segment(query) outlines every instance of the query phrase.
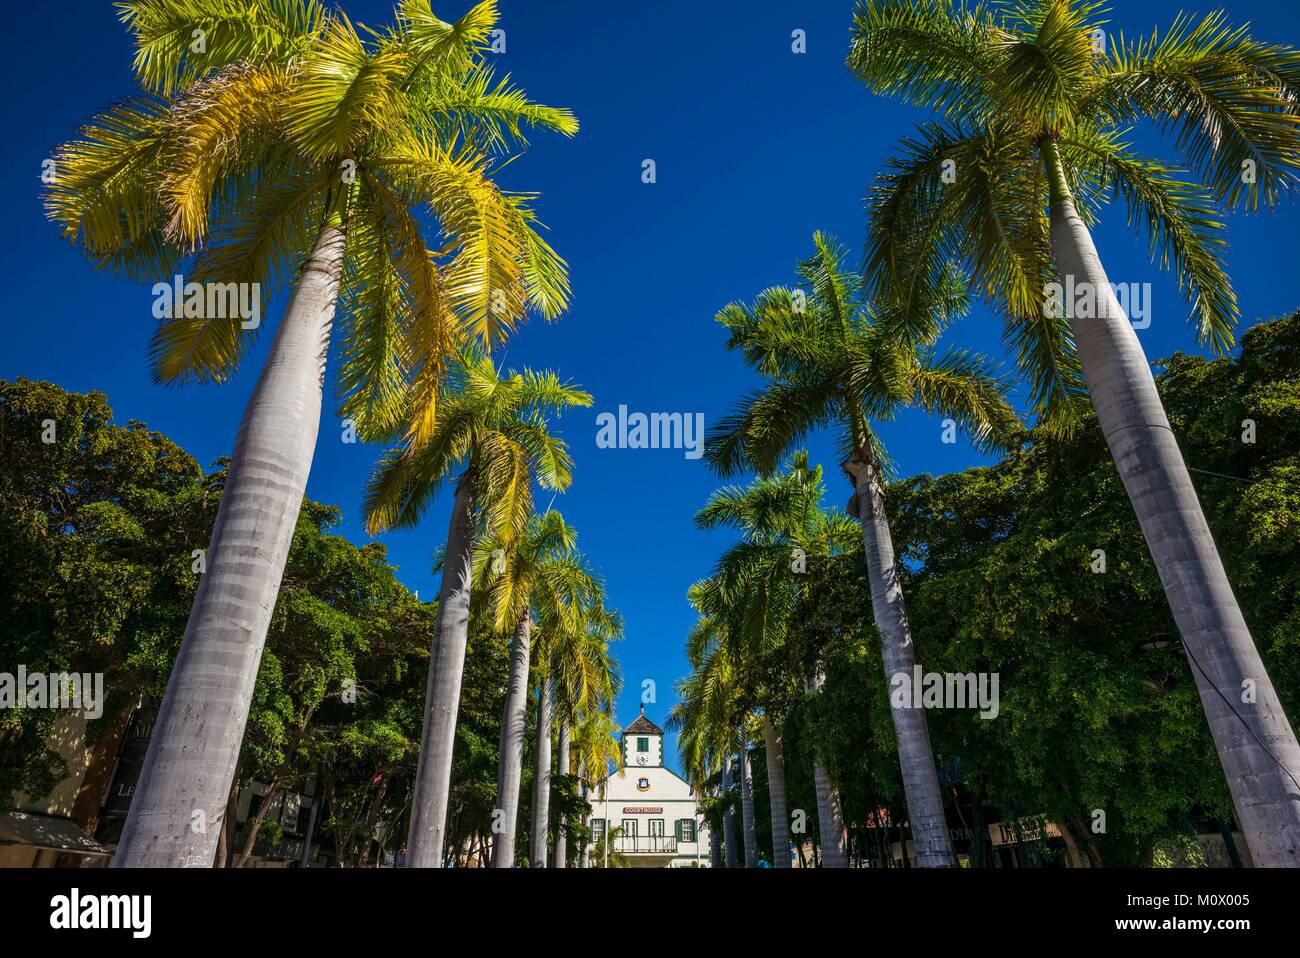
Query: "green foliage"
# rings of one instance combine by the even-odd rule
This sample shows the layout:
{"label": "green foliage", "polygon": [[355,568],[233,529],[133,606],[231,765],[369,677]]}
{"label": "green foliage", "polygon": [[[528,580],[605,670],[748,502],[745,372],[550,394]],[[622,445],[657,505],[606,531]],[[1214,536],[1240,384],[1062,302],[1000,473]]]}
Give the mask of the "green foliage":
{"label": "green foliage", "polygon": [[[340,410],[368,438],[403,433],[414,448],[428,441],[446,365],[468,338],[496,345],[532,312],[553,320],[569,302],[567,266],[540,236],[528,194],[505,194],[492,180],[500,155],[523,147],[525,130],[538,127],[573,135],[578,125],[570,111],[534,104],[506,78],[498,81],[485,61],[484,41],[498,18],[495,0],[478,3],[454,24],[438,20],[425,0],[403,0],[390,27],[360,33],[343,13],[310,0],[122,0],[117,13],[135,42],[135,77],[147,92],[93,117],[55,153],[58,176],[45,193],[47,215],[93,262],[143,281],[166,281],[181,268],[192,282],[257,284],[263,313],[280,286],[292,278],[329,226],[347,233],[338,300],[342,355],[337,386]],[[249,330],[225,317],[172,315],[159,324],[151,346],[155,377],[164,382],[227,381],[263,327]],[[416,216],[426,211],[432,230]]]}
{"label": "green foliage", "polygon": [[[0,670],[104,672],[107,702],[102,719],[87,723],[87,745],[120,727],[140,699],[161,697],[187,621],[197,582],[192,552],[207,545],[224,482],[224,462],[209,476],[177,445],[139,422],[116,426],[104,395],[70,393],[52,384],[22,380],[0,383],[0,538],[6,559],[0,566]],[[339,510],[307,500],[299,517],[256,684],[241,756],[240,781],[278,782],[293,790],[318,774],[325,801],[320,823],[341,861],[357,863],[369,845],[365,824],[401,824],[418,753],[428,659],[435,628],[435,604],[420,602],[397,581],[382,544],[357,547],[333,532]],[[507,666],[506,641],[488,628],[471,631],[455,756],[454,820],[466,833],[490,834],[499,726]],[[5,708],[0,715],[0,806],[12,803],[15,793],[46,794],[68,771],[49,742],[56,711]],[[265,823],[263,837],[276,838],[274,822]]]}
{"label": "green foliage", "polygon": [[[860,0],[855,10],[848,68],[873,92],[895,97],[936,115],[887,165],[870,192],[865,273],[874,292],[907,300],[914,283],[963,263],[979,292],[997,306],[1043,422],[1064,429],[1083,411],[1081,378],[1066,317],[1044,317],[1043,289],[1055,274],[1048,234],[1048,206],[1072,196],[1083,220],[1091,224],[1101,206],[1123,197],[1131,224],[1142,224],[1149,238],[1152,261],[1173,270],[1200,340],[1222,353],[1232,346],[1239,308],[1223,259],[1227,243],[1218,210],[1272,208],[1300,185],[1300,51],[1255,40],[1218,11],[1196,20],[1181,13],[1165,32],[1134,40],[1105,27],[1104,7],[1093,0],[1030,0],[1006,4],[969,3],[964,0]],[[1143,120],[1169,138],[1183,166],[1163,163],[1140,154],[1124,137]]]}
{"label": "green foliage", "polygon": [[[960,789],[946,788],[946,798],[988,806],[1005,821],[1039,813],[1060,824],[1077,824],[1108,866],[1147,863],[1156,849],[1184,843],[1198,821],[1226,818],[1232,811],[1188,663],[1143,538],[1094,419],[1088,418],[1068,441],[1035,429],[1026,446],[995,465],[940,477],[922,476],[890,487],[891,512],[918,656],[932,671],[998,673],[1001,699],[998,717],[984,721],[975,711],[937,710],[927,715],[940,769],[960,761]],[[1212,360],[1178,354],[1164,363],[1159,386],[1231,579],[1289,716],[1300,716],[1300,480],[1300,319],[1299,315],[1251,327],[1236,358]],[[855,555],[809,565],[809,590],[788,643],[791,670],[804,670],[820,654],[828,665],[823,691],[794,704],[784,725],[790,808],[806,803],[807,755],[819,756],[840,788],[847,822],[862,826],[875,809],[900,808],[887,698],[863,572]],[[1090,835],[1095,809],[1106,811],[1106,834]],[[1105,550],[1106,572],[1091,571],[1096,549]],[[1244,420],[1254,421],[1255,442],[1243,442]]]}
{"label": "green foliage", "polygon": [[[122,719],[141,695],[161,691],[186,621],[197,578],[191,570],[193,549],[204,547],[215,509],[211,488],[195,461],[168,439],[137,422],[117,427],[103,393],[73,394],[48,383],[20,380],[0,383],[0,536],[6,560],[0,564],[0,670],[14,672],[20,663],[31,672],[103,672],[106,700],[103,717],[89,723],[88,735],[97,737]],[[54,710],[7,709],[0,713],[0,804],[9,804],[16,790],[42,795],[65,773],[60,758],[45,745],[56,715]]]}

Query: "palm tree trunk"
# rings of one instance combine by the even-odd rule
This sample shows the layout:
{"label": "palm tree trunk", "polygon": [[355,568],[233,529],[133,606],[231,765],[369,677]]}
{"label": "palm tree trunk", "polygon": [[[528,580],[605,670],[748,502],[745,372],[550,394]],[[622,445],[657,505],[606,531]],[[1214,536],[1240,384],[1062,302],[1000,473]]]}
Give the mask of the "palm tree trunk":
{"label": "palm tree trunk", "polygon": [[1247,845],[1257,867],[1300,867],[1300,749],[1234,595],[1136,334],[1115,296],[1087,228],[1079,216],[1061,171],[1054,142],[1045,144],[1052,186],[1051,247],[1062,281],[1089,284],[1098,304],[1097,318],[1071,318],[1076,347],[1099,423],[1138,519],[1178,627]]}
{"label": "palm tree trunk", "polygon": [[[863,444],[844,468],[855,484],[857,515],[862,526],[874,620],[882,639],[882,655],[887,686],[891,685],[895,676],[902,675],[911,683],[916,660],[877,466],[868,445]],[[895,730],[910,825],[920,867],[955,867],[955,861],[924,710],[918,701],[910,707],[892,707],[890,711]]]}
{"label": "palm tree trunk", "polygon": [[437,868],[443,865],[453,752],[468,634],[477,469],[473,461],[457,483],[450,520],[434,640],[427,682],[423,734],[412,802],[408,838],[408,868]]}
{"label": "palm tree trunk", "polygon": [[840,798],[821,762],[814,759],[814,779],[817,797],[822,868],[848,868],[844,835],[844,826]]}
{"label": "palm tree trunk", "polygon": [[[559,774],[565,776],[569,775],[570,755],[570,731],[568,722],[561,717],[558,724],[558,730],[557,765]],[[566,867],[567,857],[566,834],[562,815],[557,823],[557,832],[554,846],[553,861],[553,867],[561,869]]]}
{"label": "palm tree trunk", "polygon": [[737,868],[737,852],[734,821],[734,816],[730,806],[730,798],[732,778],[732,755],[728,753],[724,756],[723,763],[721,785],[724,799],[727,803],[723,813],[723,825],[726,867],[732,869]]}
{"label": "palm tree trunk", "polygon": [[[818,811],[818,847],[815,851],[820,861],[819,868],[848,868],[841,801],[838,792],[821,762],[814,755],[814,781]],[[805,680],[805,691],[818,692],[825,682],[824,672],[818,667],[810,681]]]}
{"label": "palm tree trunk", "polygon": [[719,829],[710,827],[710,866],[716,869],[722,867],[721,834]]}
{"label": "palm tree trunk", "polygon": [[526,730],[527,689],[529,672],[532,613],[526,609],[515,630],[511,651],[511,662],[500,737],[496,811],[500,817],[499,830],[495,836],[492,859],[492,868],[514,868],[518,810]]}
{"label": "palm tree trunk", "polygon": [[533,820],[530,851],[530,867],[535,868],[545,868],[547,864],[552,749],[551,730],[553,715],[553,685],[550,676],[544,676],[539,685],[536,753],[533,802]]}
{"label": "palm tree trunk", "polygon": [[777,725],[765,711],[764,724],[773,847],[772,865],[776,868],[789,868],[791,862],[788,822],[788,815],[785,788],[785,776],[782,737]]}
{"label": "palm tree trunk", "polygon": [[746,729],[743,722],[740,733],[742,819],[745,859],[745,868],[756,868],[758,864],[756,833],[754,818],[754,808],[752,770]]}
{"label": "palm tree trunk", "polygon": [[305,263],[240,426],[192,610],[153,731],[126,822],[112,862],[113,867],[211,867],[220,831],[207,823],[219,822],[234,776],[265,639],[306,486],[319,427],[325,365],[344,257],[345,231],[341,222],[324,225]]}

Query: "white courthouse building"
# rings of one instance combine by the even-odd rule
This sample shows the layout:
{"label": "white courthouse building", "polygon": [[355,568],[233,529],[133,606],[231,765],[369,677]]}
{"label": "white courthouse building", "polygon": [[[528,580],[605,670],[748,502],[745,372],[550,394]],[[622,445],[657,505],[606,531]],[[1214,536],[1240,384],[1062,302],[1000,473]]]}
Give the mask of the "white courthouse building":
{"label": "white courthouse building", "polygon": [[592,837],[599,841],[610,827],[620,830],[610,845],[610,851],[621,855],[634,867],[709,867],[709,830],[698,812],[696,796],[688,783],[663,765],[663,730],[646,718],[643,706],[640,714],[621,734],[621,766],[606,779],[603,798],[599,788],[590,794]]}

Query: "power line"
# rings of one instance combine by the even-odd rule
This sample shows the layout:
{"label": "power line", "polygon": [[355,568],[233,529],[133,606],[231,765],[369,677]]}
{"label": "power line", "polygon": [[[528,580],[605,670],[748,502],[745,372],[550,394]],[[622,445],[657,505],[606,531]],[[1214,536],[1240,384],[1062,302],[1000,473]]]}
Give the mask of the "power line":
{"label": "power line", "polygon": [[1183,647],[1188,657],[1223,701],[1230,711],[1250,734],[1255,741],[1296,786],[1300,790],[1300,783],[1288,768],[1279,760],[1266,743],[1259,738],[1250,724],[1241,715],[1228,697],[1224,695],[1217,685],[1206,672],[1192,652],[1188,643],[1184,640]]}
{"label": "power line", "polygon": [[[1271,481],[1266,479],[1250,479],[1212,471],[1189,466],[1185,466],[1189,471],[1251,484],[1258,484]],[[1278,484],[1285,490],[1300,494],[1300,487]]]}

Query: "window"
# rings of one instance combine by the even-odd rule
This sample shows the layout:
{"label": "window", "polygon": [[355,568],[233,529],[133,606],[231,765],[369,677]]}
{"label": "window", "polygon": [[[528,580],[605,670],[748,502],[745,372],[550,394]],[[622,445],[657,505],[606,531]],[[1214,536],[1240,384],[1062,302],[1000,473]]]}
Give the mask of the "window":
{"label": "window", "polygon": [[280,819],[281,823],[285,830],[293,834],[302,834],[304,830],[302,826],[302,812],[304,808],[301,794],[289,792],[284,795],[283,808]]}
{"label": "window", "polygon": [[640,753],[645,753],[649,752],[649,739],[645,737],[641,737],[637,739],[637,751]]}
{"label": "window", "polygon": [[591,820],[591,825],[593,840],[598,841],[603,837],[605,830],[605,820],[600,818],[595,818]]}
{"label": "window", "polygon": [[695,821],[692,819],[681,819],[676,822],[677,841],[690,843],[695,841]]}

